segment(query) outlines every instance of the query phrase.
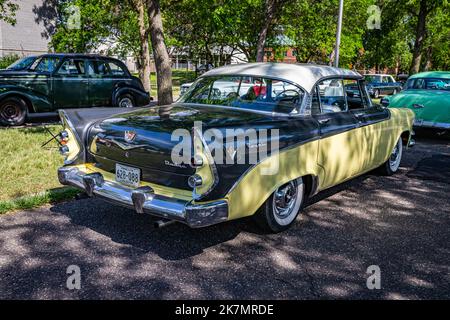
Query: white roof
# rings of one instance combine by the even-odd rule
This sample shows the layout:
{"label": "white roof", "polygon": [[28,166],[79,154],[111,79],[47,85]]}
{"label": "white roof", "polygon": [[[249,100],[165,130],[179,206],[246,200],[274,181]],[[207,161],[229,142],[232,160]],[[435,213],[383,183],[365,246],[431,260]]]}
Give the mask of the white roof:
{"label": "white roof", "polygon": [[322,65],[306,64],[267,63],[249,63],[247,64],[229,65],[211,70],[202,75],[202,77],[207,76],[238,75],[243,75],[284,79],[296,83],[308,92],[312,90],[316,82],[325,77],[337,75],[338,76],[351,76],[362,77],[359,73],[354,71]]}

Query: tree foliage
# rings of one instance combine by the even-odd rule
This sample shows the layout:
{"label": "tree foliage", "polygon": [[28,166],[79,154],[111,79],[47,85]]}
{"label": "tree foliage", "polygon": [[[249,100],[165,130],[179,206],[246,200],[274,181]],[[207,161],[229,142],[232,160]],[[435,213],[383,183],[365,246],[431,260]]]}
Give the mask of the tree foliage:
{"label": "tree foliage", "polygon": [[15,18],[15,14],[18,9],[19,9],[19,5],[14,1],[10,0],[0,0],[0,21],[4,21],[14,26],[16,22]]}
{"label": "tree foliage", "polygon": [[[378,70],[389,68],[399,72],[407,72],[420,54],[420,69],[448,69],[450,65],[450,14],[449,0],[426,0],[427,12],[422,40],[418,42],[418,26],[420,15],[420,5],[425,0],[345,0],[340,56],[341,67],[364,69],[374,68]],[[205,60],[215,65],[229,63],[231,56],[241,51],[250,62],[256,60],[259,37],[266,21],[269,0],[160,0],[166,42],[170,51],[184,54],[194,61]],[[57,0],[61,8],[58,28],[52,39],[52,44],[56,51],[84,52],[96,49],[101,43],[116,42],[110,53],[139,56],[141,41],[139,34],[138,13],[128,0]],[[280,59],[287,47],[293,48],[298,62],[310,62],[328,64],[333,63],[338,7],[338,1],[290,0],[282,1],[268,27],[265,42],[266,49],[271,49]],[[67,17],[64,8],[74,3],[81,8],[82,29],[69,31],[64,22]],[[371,14],[368,10],[374,4],[381,9],[381,29],[369,29],[367,23]]]}

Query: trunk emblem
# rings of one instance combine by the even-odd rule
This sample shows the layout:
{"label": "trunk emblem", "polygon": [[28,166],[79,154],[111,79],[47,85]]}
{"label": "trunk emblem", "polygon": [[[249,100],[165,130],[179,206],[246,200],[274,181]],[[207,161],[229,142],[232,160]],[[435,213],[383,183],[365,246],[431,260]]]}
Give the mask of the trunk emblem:
{"label": "trunk emblem", "polygon": [[124,134],[124,138],[126,142],[130,143],[134,141],[136,137],[136,132],[132,131],[125,131]]}

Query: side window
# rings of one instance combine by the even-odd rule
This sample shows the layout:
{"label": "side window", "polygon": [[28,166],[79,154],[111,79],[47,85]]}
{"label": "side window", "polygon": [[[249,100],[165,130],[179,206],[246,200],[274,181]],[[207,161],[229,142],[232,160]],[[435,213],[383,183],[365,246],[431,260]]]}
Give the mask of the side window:
{"label": "side window", "polygon": [[125,76],[126,74],[125,70],[118,64],[114,62],[109,62],[108,65],[112,75],[115,76]]}
{"label": "side window", "polygon": [[35,71],[38,72],[47,72],[52,73],[56,68],[60,61],[60,58],[50,57],[43,57],[45,58],[38,59],[34,62],[30,68],[30,69]]}
{"label": "side window", "polygon": [[109,68],[108,62],[100,60],[92,60],[89,62],[88,73],[89,75],[95,77],[106,77],[111,75]]}
{"label": "side window", "polygon": [[326,113],[339,112],[346,111],[346,100],[343,81],[340,79],[329,79],[323,81],[318,84],[319,96],[321,107],[322,113]]}
{"label": "side window", "polygon": [[345,88],[347,105],[349,110],[361,109],[365,108],[363,97],[359,84],[357,80],[343,80]]}
{"label": "side window", "polygon": [[63,62],[58,71],[57,74],[62,75],[71,76],[75,76],[84,75],[85,73],[85,65],[84,60],[72,59],[68,59]]}
{"label": "side window", "polygon": [[383,77],[383,81],[381,82],[385,83],[389,83],[389,77],[385,76]]}

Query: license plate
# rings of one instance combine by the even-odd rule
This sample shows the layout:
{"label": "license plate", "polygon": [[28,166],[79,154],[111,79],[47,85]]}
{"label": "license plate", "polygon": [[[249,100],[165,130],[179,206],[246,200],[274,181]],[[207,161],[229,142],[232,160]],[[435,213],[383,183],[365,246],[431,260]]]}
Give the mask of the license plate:
{"label": "license plate", "polygon": [[140,169],[135,168],[126,166],[120,164],[116,164],[116,181],[125,185],[133,187],[139,187],[140,183]]}
{"label": "license plate", "polygon": [[414,125],[419,126],[421,126],[423,124],[423,120],[421,119],[417,119],[414,121]]}

